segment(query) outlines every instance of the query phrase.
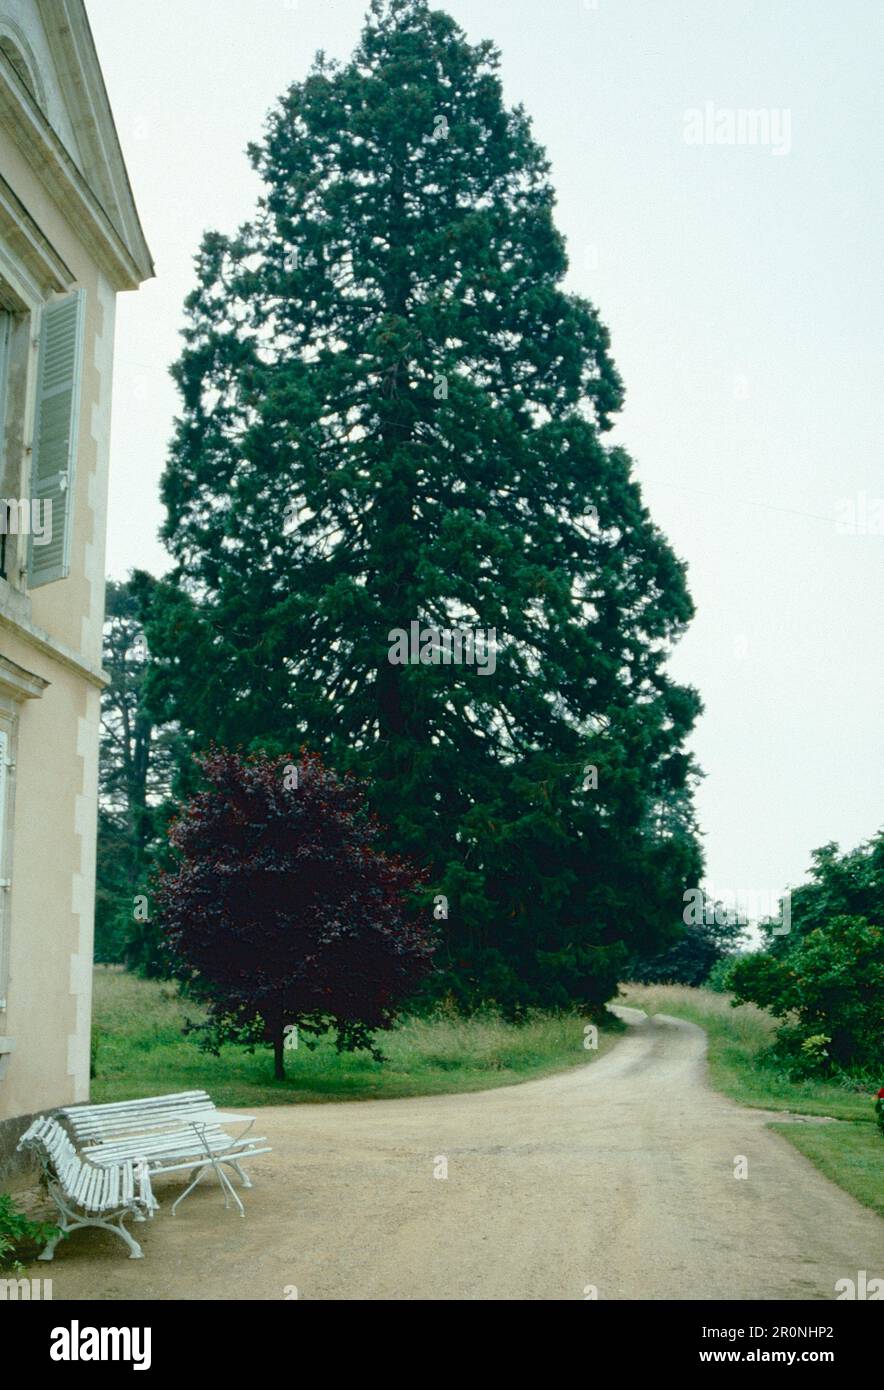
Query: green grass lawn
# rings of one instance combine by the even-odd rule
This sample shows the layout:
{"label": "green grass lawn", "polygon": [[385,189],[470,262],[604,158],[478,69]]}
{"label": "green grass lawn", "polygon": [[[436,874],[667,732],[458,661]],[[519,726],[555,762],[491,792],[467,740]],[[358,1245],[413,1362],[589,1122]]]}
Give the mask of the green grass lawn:
{"label": "green grass lawn", "polygon": [[829,1125],[771,1124],[770,1128],[781,1134],[833,1181],[849,1192],[861,1202],[884,1217],[884,1139],[875,1126],[855,1122]]}
{"label": "green grass lawn", "polygon": [[491,1015],[468,1019],[440,1011],[434,1017],[405,1019],[391,1032],[377,1036],[387,1060],[380,1064],[365,1053],[337,1054],[333,1042],[323,1039],[313,1051],[302,1045],[286,1054],[286,1081],[273,1080],[271,1053],[264,1048],[251,1055],[234,1045],[225,1047],[220,1058],[201,1052],[194,1039],[181,1036],[185,1017],[200,1018],[198,1007],[180,998],[174,984],[142,980],[118,969],[98,966],[95,972],[93,1025],[97,1044],[91,1094],[94,1103],[190,1089],[206,1089],[220,1105],[251,1107],[264,1104],[391,1098],[489,1089],[544,1076],[592,1061],[611,1046],[624,1027],[613,1015],[600,1033],[598,1050],[584,1050],[584,1021],[578,1014],[538,1014],[517,1027]]}
{"label": "green grass lawn", "polygon": [[795,1146],[827,1176],[867,1206],[884,1215],[884,1141],[874,1122],[874,1095],[868,1090],[822,1081],[793,1081],[765,1062],[764,1053],[773,1040],[777,1024],[770,1015],[750,1004],[732,1008],[729,995],[677,985],[650,986],[630,984],[623,986],[620,1002],[653,1014],[669,1014],[695,1023],[707,1032],[710,1079],[717,1090],[746,1106],[800,1114],[832,1117],[844,1123],[825,1125],[777,1123],[770,1126]]}

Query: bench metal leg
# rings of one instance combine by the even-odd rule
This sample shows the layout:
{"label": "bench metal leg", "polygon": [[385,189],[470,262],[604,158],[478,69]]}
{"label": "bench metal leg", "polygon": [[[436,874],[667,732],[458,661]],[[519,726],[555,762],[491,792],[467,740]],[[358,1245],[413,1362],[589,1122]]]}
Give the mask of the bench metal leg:
{"label": "bench metal leg", "polygon": [[244,1188],[249,1189],[253,1187],[253,1183],[248,1176],[242,1169],[238,1160],[227,1160],[239,1177]]}
{"label": "bench metal leg", "polygon": [[229,1178],[218,1163],[213,1163],[213,1166],[225,1191],[225,1208],[229,1208],[228,1194],[230,1198],[232,1198],[239,1210],[241,1217],[245,1217],[245,1212],[244,1207]]}
{"label": "bench metal leg", "polygon": [[131,1259],[144,1258],[142,1249],[123,1224],[130,1210],[126,1209],[106,1220],[96,1216],[79,1216],[65,1201],[53,1184],[50,1189],[50,1194],[60,1215],[59,1234],[51,1239],[38,1257],[39,1260],[50,1261],[54,1258],[54,1253],[59,1240],[77,1230],[92,1227],[106,1230],[122,1239],[129,1249]]}
{"label": "bench metal leg", "polygon": [[[219,1162],[213,1158],[207,1160],[200,1168],[195,1178],[179,1196],[174,1203],[171,1210],[174,1216],[177,1207],[201,1180],[204,1175],[211,1169],[216,1172],[225,1197],[225,1208],[229,1209],[231,1197],[239,1210],[241,1216],[245,1216],[244,1208],[230,1180],[224,1172]],[[251,1182],[245,1185],[251,1186]]]}
{"label": "bench metal leg", "polygon": [[67,1232],[68,1228],[66,1225],[60,1225],[58,1234],[50,1240],[39,1255],[38,1259],[44,1261],[51,1261],[54,1257],[55,1248],[59,1242]]}
{"label": "bench metal leg", "polygon": [[206,1156],[199,1166],[197,1175],[175,1202],[172,1208],[173,1215],[178,1206],[200,1181],[204,1173],[210,1168],[216,1172],[225,1197],[225,1208],[229,1209],[231,1197],[239,1210],[241,1217],[245,1216],[244,1207],[222,1165],[227,1162],[236,1169],[243,1180],[244,1185],[251,1186],[251,1183],[247,1181],[236,1159],[229,1156],[219,1156],[213,1153],[206,1136],[206,1124],[193,1121],[192,1127],[201,1140]]}
{"label": "bench metal leg", "polygon": [[202,1164],[198,1168],[190,1170],[192,1172],[196,1171],[196,1175],[185,1189],[174,1202],[171,1209],[171,1213],[174,1217],[178,1206],[184,1199],[195,1187],[200,1182],[206,1171],[208,1164]]}
{"label": "bench metal leg", "polygon": [[101,1221],[89,1223],[100,1226],[118,1235],[130,1249],[130,1259],[140,1259],[144,1257],[142,1249],[123,1224],[125,1213],[118,1218],[117,1222],[112,1224]]}

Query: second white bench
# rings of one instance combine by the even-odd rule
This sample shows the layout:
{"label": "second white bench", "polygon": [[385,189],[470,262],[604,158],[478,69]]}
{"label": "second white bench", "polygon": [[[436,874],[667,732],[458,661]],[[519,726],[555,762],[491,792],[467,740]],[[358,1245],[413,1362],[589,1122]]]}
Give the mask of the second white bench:
{"label": "second white bench", "polygon": [[[225,1207],[231,1197],[243,1216],[245,1210],[222,1165],[232,1168],[245,1188],[253,1186],[241,1163],[271,1150],[264,1138],[249,1135],[255,1118],[219,1112],[206,1091],[191,1091],[127,1101],[66,1107],[59,1110],[82,1157],[99,1166],[112,1166],[122,1160],[141,1161],[151,1176],[190,1170],[192,1181],[171,1207],[173,1212],[209,1169],[215,1170],[225,1194]],[[227,1132],[233,1125],[243,1123],[247,1128],[236,1137]]]}

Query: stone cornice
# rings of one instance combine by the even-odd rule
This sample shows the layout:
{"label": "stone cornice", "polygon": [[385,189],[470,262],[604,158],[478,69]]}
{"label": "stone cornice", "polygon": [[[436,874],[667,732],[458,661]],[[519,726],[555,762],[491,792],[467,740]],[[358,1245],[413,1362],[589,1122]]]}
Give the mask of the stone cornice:
{"label": "stone cornice", "polygon": [[40,698],[50,682],[5,657],[0,656],[0,693],[18,701],[33,698]]}
{"label": "stone cornice", "polygon": [[0,631],[7,630],[69,670],[75,673],[98,689],[103,689],[109,682],[109,678],[105,672],[91,665],[78,654],[25,618],[12,616],[7,612],[0,610]]}
{"label": "stone cornice", "polygon": [[148,256],[147,264],[137,262],[39,106],[4,54],[0,51],[0,123],[8,131],[23,155],[60,209],[84,246],[117,290],[134,289],[154,272]]}
{"label": "stone cornice", "polygon": [[57,252],[6,181],[0,175],[0,240],[19,260],[45,297],[54,292],[64,292],[74,285],[76,277]]}

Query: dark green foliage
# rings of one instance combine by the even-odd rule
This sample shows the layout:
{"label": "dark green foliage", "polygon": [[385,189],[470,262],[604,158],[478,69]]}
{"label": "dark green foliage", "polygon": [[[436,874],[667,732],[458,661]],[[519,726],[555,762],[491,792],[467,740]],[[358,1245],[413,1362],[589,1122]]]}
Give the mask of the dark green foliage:
{"label": "dark green foliage", "polygon": [[[693,614],[683,568],[646,512],[628,454],[602,440],[623,397],[606,330],[591,303],[562,289],[568,259],[554,220],[548,165],[522,109],[505,109],[492,45],[470,46],[451,18],[418,0],[375,3],[354,60],[340,67],[322,59],[284,95],[250,157],[265,186],[256,216],[234,238],[211,232],[201,246],[176,377],[183,405],[163,483],[166,539],[176,567],[150,598],[151,700],[161,719],[178,721],[197,750],[218,741],[274,751],[307,742],[337,767],[364,776],[392,848],[428,869],[427,895],[448,898],[436,986],[468,1007],[491,997],[513,1015],[534,1005],[599,1007],[610,996],[631,953],[649,952],[668,934],[674,907],[702,871],[690,800],[694,771],[683,746],[700,708],[697,693],[670,680],[665,659]],[[390,664],[391,633],[412,623],[497,631],[494,674],[470,665]]]}
{"label": "dark green foliage", "polygon": [[122,818],[108,812],[99,804],[97,848],[94,956],[97,963],[121,962],[124,958],[132,919],[134,894],[137,890],[138,872],[129,829]]}
{"label": "dark green foliage", "polygon": [[824,929],[835,915],[861,916],[877,926],[884,927],[884,830],[868,842],[842,854],[834,842],[813,851],[810,879],[790,893],[790,932],[780,935],[776,934],[777,921],[762,924],[768,949],[777,954],[788,954],[801,937],[820,927]]}
{"label": "dark green foliage", "polygon": [[57,1227],[50,1223],[33,1220],[21,1212],[10,1195],[0,1193],[0,1270],[19,1271],[22,1267],[22,1257],[32,1257],[36,1250],[47,1243],[58,1234]]}
{"label": "dark green foliage", "polygon": [[841,915],[795,939],[787,953],[758,953],[736,962],[729,976],[736,1003],[753,1002],[784,1021],[777,1035],[777,1055],[785,1060],[794,1076],[822,1074],[839,1070],[879,1074],[884,1063],[884,929],[861,918]]}
{"label": "dark green foliage", "polygon": [[153,583],[142,576],[139,593],[132,582],[107,582],[103,662],[111,681],[103,692],[99,774],[99,811],[96,886],[95,960],[102,963],[128,960],[155,974],[157,950],[155,930],[134,917],[135,896],[145,895],[154,856],[169,814],[168,802],[177,763],[183,756],[183,746],[174,725],[159,729],[145,702],[149,658],[141,617]]}
{"label": "dark green foliage", "polygon": [[884,832],[844,855],[833,842],[813,852],[810,881],[791,891],[789,902],[789,932],[775,935],[776,921],[763,924],[767,948],[736,963],[729,979],[738,1001],[753,1001],[784,1020],[778,1034],[777,1051],[795,1075],[822,1074],[839,1070],[877,1075],[884,1064]]}
{"label": "dark green foliage", "polygon": [[[689,925],[679,924],[674,941],[664,951],[635,959],[629,968],[629,978],[640,983],[678,983],[696,987],[709,983],[710,987],[723,990],[729,987],[717,981],[726,979],[721,970],[731,965],[744,939],[745,927],[723,905],[704,898],[702,919]],[[711,974],[717,970],[716,984],[710,982]],[[698,908],[697,917],[702,916]]]}
{"label": "dark green foliage", "polygon": [[723,956],[713,966],[704,982],[704,987],[716,993],[727,993],[730,989],[730,978],[732,967],[741,956],[736,954]]}

